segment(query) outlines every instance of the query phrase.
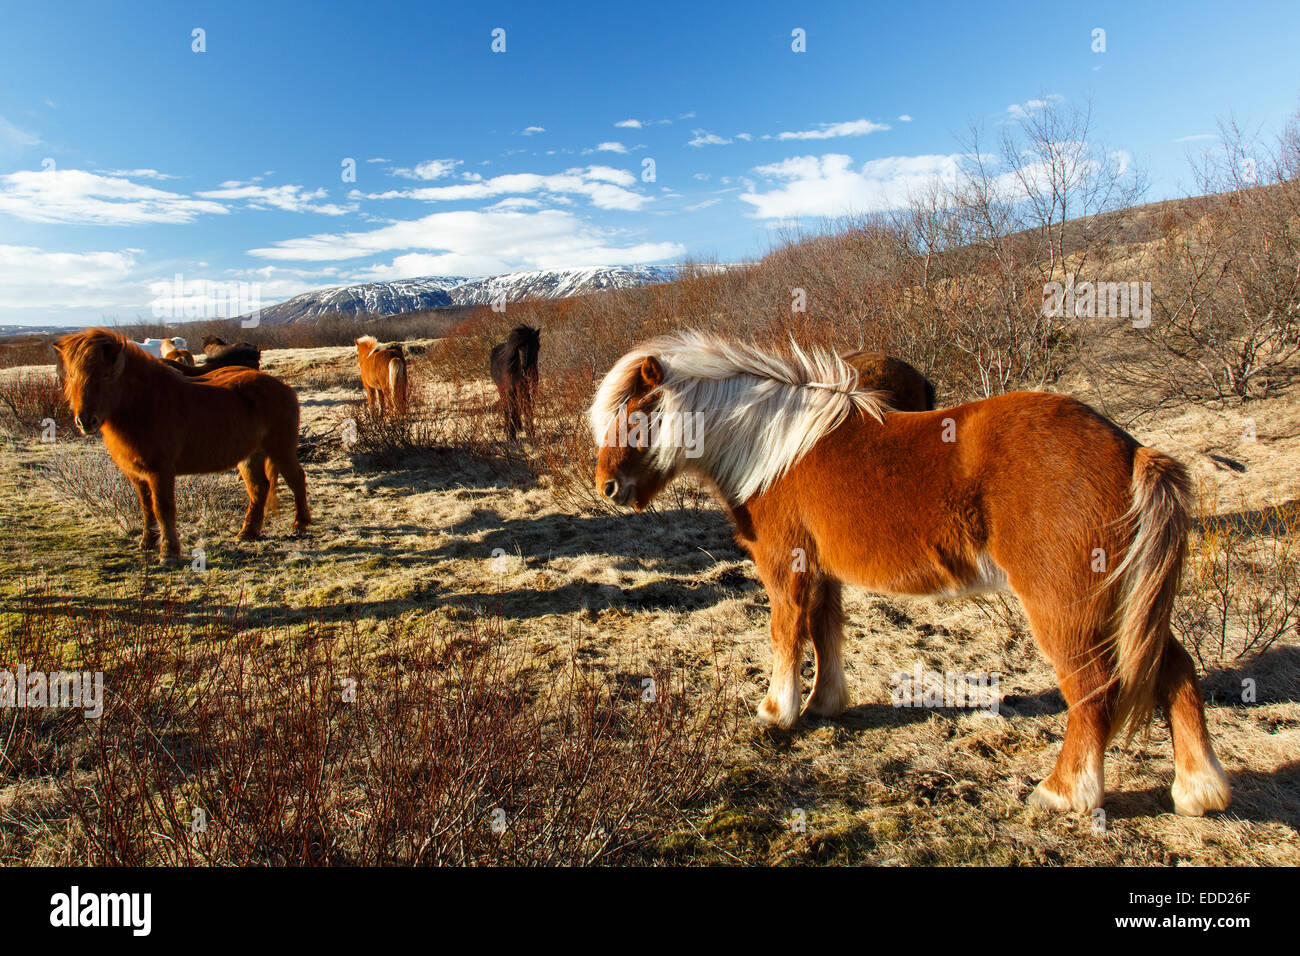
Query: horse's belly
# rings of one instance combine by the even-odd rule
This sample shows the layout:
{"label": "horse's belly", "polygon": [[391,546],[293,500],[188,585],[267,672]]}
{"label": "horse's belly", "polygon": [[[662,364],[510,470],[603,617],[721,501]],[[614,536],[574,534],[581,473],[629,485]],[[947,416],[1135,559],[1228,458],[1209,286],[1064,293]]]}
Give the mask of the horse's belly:
{"label": "horse's belly", "polygon": [[1004,590],[1008,585],[1006,575],[987,552],[980,552],[973,560],[932,549],[904,548],[875,549],[869,554],[858,553],[851,556],[830,555],[829,571],[847,583],[882,594],[943,598],[952,598]]}
{"label": "horse's belly", "polygon": [[218,440],[205,440],[192,436],[188,437],[182,454],[177,463],[177,474],[199,474],[226,471],[234,468],[254,451],[260,443],[253,440],[236,441],[229,434]]}

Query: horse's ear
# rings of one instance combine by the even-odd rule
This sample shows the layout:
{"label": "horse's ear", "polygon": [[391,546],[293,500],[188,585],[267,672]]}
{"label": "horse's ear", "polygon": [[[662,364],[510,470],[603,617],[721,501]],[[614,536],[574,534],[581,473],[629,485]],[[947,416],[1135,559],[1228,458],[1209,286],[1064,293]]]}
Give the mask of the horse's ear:
{"label": "horse's ear", "polygon": [[111,374],[114,379],[119,378],[125,369],[127,348],[118,344],[116,347],[116,354],[111,367]]}
{"label": "horse's ear", "polygon": [[640,379],[649,391],[658,387],[663,381],[663,370],[659,361],[653,356],[646,356],[640,366]]}

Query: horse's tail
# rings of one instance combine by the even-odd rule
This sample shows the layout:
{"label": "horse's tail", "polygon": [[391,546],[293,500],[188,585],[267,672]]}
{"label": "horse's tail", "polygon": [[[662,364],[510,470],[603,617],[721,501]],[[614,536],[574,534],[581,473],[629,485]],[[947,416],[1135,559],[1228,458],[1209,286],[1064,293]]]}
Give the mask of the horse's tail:
{"label": "horse's tail", "polygon": [[266,503],[266,507],[269,512],[273,514],[278,513],[278,503],[277,488],[279,473],[273,461],[268,457],[265,464],[265,474],[268,480],[269,485]]}
{"label": "horse's tail", "polygon": [[1169,618],[1179,583],[1189,527],[1190,480],[1184,467],[1173,458],[1144,446],[1135,451],[1131,484],[1132,504],[1127,516],[1136,528],[1125,558],[1116,570],[1122,595],[1118,609],[1120,621],[1115,648],[1116,674],[1118,689],[1111,725],[1111,739],[1123,732],[1127,740],[1147,724],[1155,706],[1155,687],[1163,655],[1169,639]]}
{"label": "horse's tail", "polygon": [[389,361],[388,369],[389,387],[392,402],[398,413],[406,412],[407,388],[407,376],[406,363],[403,355],[399,354]]}

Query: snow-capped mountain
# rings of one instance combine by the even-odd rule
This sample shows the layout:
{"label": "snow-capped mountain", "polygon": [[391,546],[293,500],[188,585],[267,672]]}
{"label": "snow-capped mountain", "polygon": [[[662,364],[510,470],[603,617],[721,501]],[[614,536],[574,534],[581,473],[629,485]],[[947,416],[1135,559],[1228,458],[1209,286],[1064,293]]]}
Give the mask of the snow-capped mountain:
{"label": "snow-capped mountain", "polygon": [[454,305],[449,290],[465,282],[463,277],[425,277],[384,282],[368,283],[306,292],[278,304],[260,309],[260,321],[269,324],[314,320],[328,314],[383,316]]}
{"label": "snow-capped mountain", "polygon": [[271,324],[314,320],[328,314],[370,317],[390,316],[425,309],[457,305],[483,305],[534,298],[551,299],[675,280],[679,274],[673,266],[618,267],[528,271],[475,279],[460,277],[425,277],[362,284],[310,291],[260,311],[260,322]]}
{"label": "snow-capped mountain", "polygon": [[456,305],[483,305],[498,301],[512,302],[530,298],[555,299],[585,294],[610,289],[618,289],[671,281],[679,277],[675,267],[655,266],[605,267],[578,269],[528,271],[466,281],[450,289],[449,293]]}

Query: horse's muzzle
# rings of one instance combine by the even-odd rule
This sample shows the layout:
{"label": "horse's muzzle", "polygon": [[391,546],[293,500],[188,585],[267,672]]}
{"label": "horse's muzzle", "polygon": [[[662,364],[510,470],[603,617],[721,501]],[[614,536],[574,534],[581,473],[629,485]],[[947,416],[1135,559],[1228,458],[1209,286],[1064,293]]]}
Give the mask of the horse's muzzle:
{"label": "horse's muzzle", "polygon": [[635,498],[635,484],[630,482],[624,483],[615,478],[611,478],[605,481],[602,489],[605,496],[616,504],[623,507],[629,506]]}
{"label": "horse's muzzle", "polygon": [[97,416],[90,416],[84,419],[80,415],[74,416],[74,423],[84,436],[96,433],[99,429],[101,422]]}

